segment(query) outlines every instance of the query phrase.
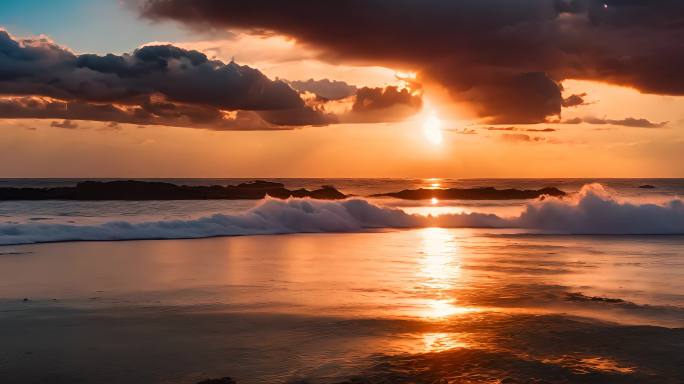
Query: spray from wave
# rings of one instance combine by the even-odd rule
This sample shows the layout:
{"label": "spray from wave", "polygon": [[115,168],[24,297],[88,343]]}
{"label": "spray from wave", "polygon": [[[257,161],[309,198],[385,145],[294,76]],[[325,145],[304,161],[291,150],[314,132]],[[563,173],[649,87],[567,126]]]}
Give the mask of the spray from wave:
{"label": "spray from wave", "polygon": [[96,225],[79,225],[32,223],[20,224],[0,224],[0,241],[1,245],[84,240],[127,240],[197,238],[220,236],[336,232],[356,232],[376,228],[413,228],[433,226],[452,228],[476,227],[481,228],[519,228],[569,234],[684,234],[684,203],[678,198],[663,204],[637,204],[617,201],[599,184],[586,185],[574,198],[562,199],[547,197],[528,204],[522,214],[517,217],[501,217],[493,214],[473,213],[454,213],[435,216],[426,216],[407,213],[399,209],[379,206],[366,200],[357,198],[340,201],[321,201],[308,199],[266,200],[257,206],[241,214],[233,215],[218,214],[193,220],[173,220],[136,223],[117,221]]}

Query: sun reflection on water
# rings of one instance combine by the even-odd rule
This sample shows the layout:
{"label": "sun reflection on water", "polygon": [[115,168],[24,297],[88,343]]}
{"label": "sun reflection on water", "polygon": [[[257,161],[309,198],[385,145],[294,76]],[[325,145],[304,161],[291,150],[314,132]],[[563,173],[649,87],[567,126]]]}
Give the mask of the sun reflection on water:
{"label": "sun reflection on water", "polygon": [[467,346],[468,344],[458,339],[458,334],[454,333],[447,333],[439,332],[437,333],[427,333],[423,334],[424,351],[429,352],[439,352],[455,348],[462,348]]}
{"label": "sun reflection on water", "polygon": [[422,240],[422,252],[424,256],[419,261],[420,267],[418,276],[420,280],[418,286],[421,298],[419,317],[439,320],[454,315],[476,311],[476,308],[463,307],[458,305],[456,299],[450,293],[461,276],[459,245],[453,233],[444,228],[426,228],[421,232]]}
{"label": "sun reflection on water", "polygon": [[426,307],[422,314],[422,317],[438,320],[446,318],[453,315],[469,313],[478,311],[478,308],[465,307],[457,305],[455,299],[436,299],[426,301]]}

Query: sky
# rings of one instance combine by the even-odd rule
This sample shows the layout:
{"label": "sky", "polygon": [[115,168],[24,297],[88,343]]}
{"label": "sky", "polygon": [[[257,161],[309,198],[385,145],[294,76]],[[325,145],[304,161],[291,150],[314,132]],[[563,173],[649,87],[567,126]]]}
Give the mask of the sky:
{"label": "sky", "polygon": [[505,177],[684,177],[684,23],[684,5],[679,1],[586,0],[330,1],[95,0],[1,1],[0,9],[0,177],[441,177],[464,178]]}

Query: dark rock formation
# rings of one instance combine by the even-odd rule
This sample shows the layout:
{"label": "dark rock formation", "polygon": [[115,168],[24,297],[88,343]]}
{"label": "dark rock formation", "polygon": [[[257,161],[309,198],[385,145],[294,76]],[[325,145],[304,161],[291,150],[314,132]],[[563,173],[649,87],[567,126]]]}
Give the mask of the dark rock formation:
{"label": "dark rock formation", "polygon": [[391,197],[410,200],[421,200],[435,198],[447,200],[451,199],[472,200],[499,200],[530,199],[537,198],[544,195],[557,196],[564,196],[566,193],[554,187],[549,187],[536,190],[503,189],[501,190],[490,187],[462,189],[457,188],[445,189],[424,189],[404,190],[397,192],[385,193],[373,195],[375,197]]}
{"label": "dark rock formation", "polygon": [[643,185],[641,185],[637,188],[646,189],[655,189],[655,186],[647,184]]}
{"label": "dark rock formation", "polygon": [[261,199],[267,196],[284,199],[291,197],[309,197],[317,199],[343,199],[347,196],[331,186],[326,186],[310,191],[305,189],[291,190],[286,189],[283,184],[265,181],[256,181],[237,185],[219,186],[181,186],[164,182],[124,180],[104,182],[96,181],[87,181],[79,183],[73,187],[39,188],[0,188],[0,200],[192,200],[215,199]]}
{"label": "dark rock formation", "polygon": [[578,292],[573,293],[566,293],[566,300],[570,301],[585,302],[592,302],[613,303],[627,303],[623,299],[615,298],[611,298],[596,296],[587,296]]}

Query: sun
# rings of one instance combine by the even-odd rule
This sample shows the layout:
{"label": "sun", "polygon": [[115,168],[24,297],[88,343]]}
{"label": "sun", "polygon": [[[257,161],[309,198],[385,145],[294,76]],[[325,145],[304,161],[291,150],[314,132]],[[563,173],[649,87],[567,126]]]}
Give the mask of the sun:
{"label": "sun", "polygon": [[434,145],[438,145],[442,143],[443,139],[441,127],[442,123],[441,121],[433,111],[427,118],[424,122],[422,126],[424,134],[427,140]]}

